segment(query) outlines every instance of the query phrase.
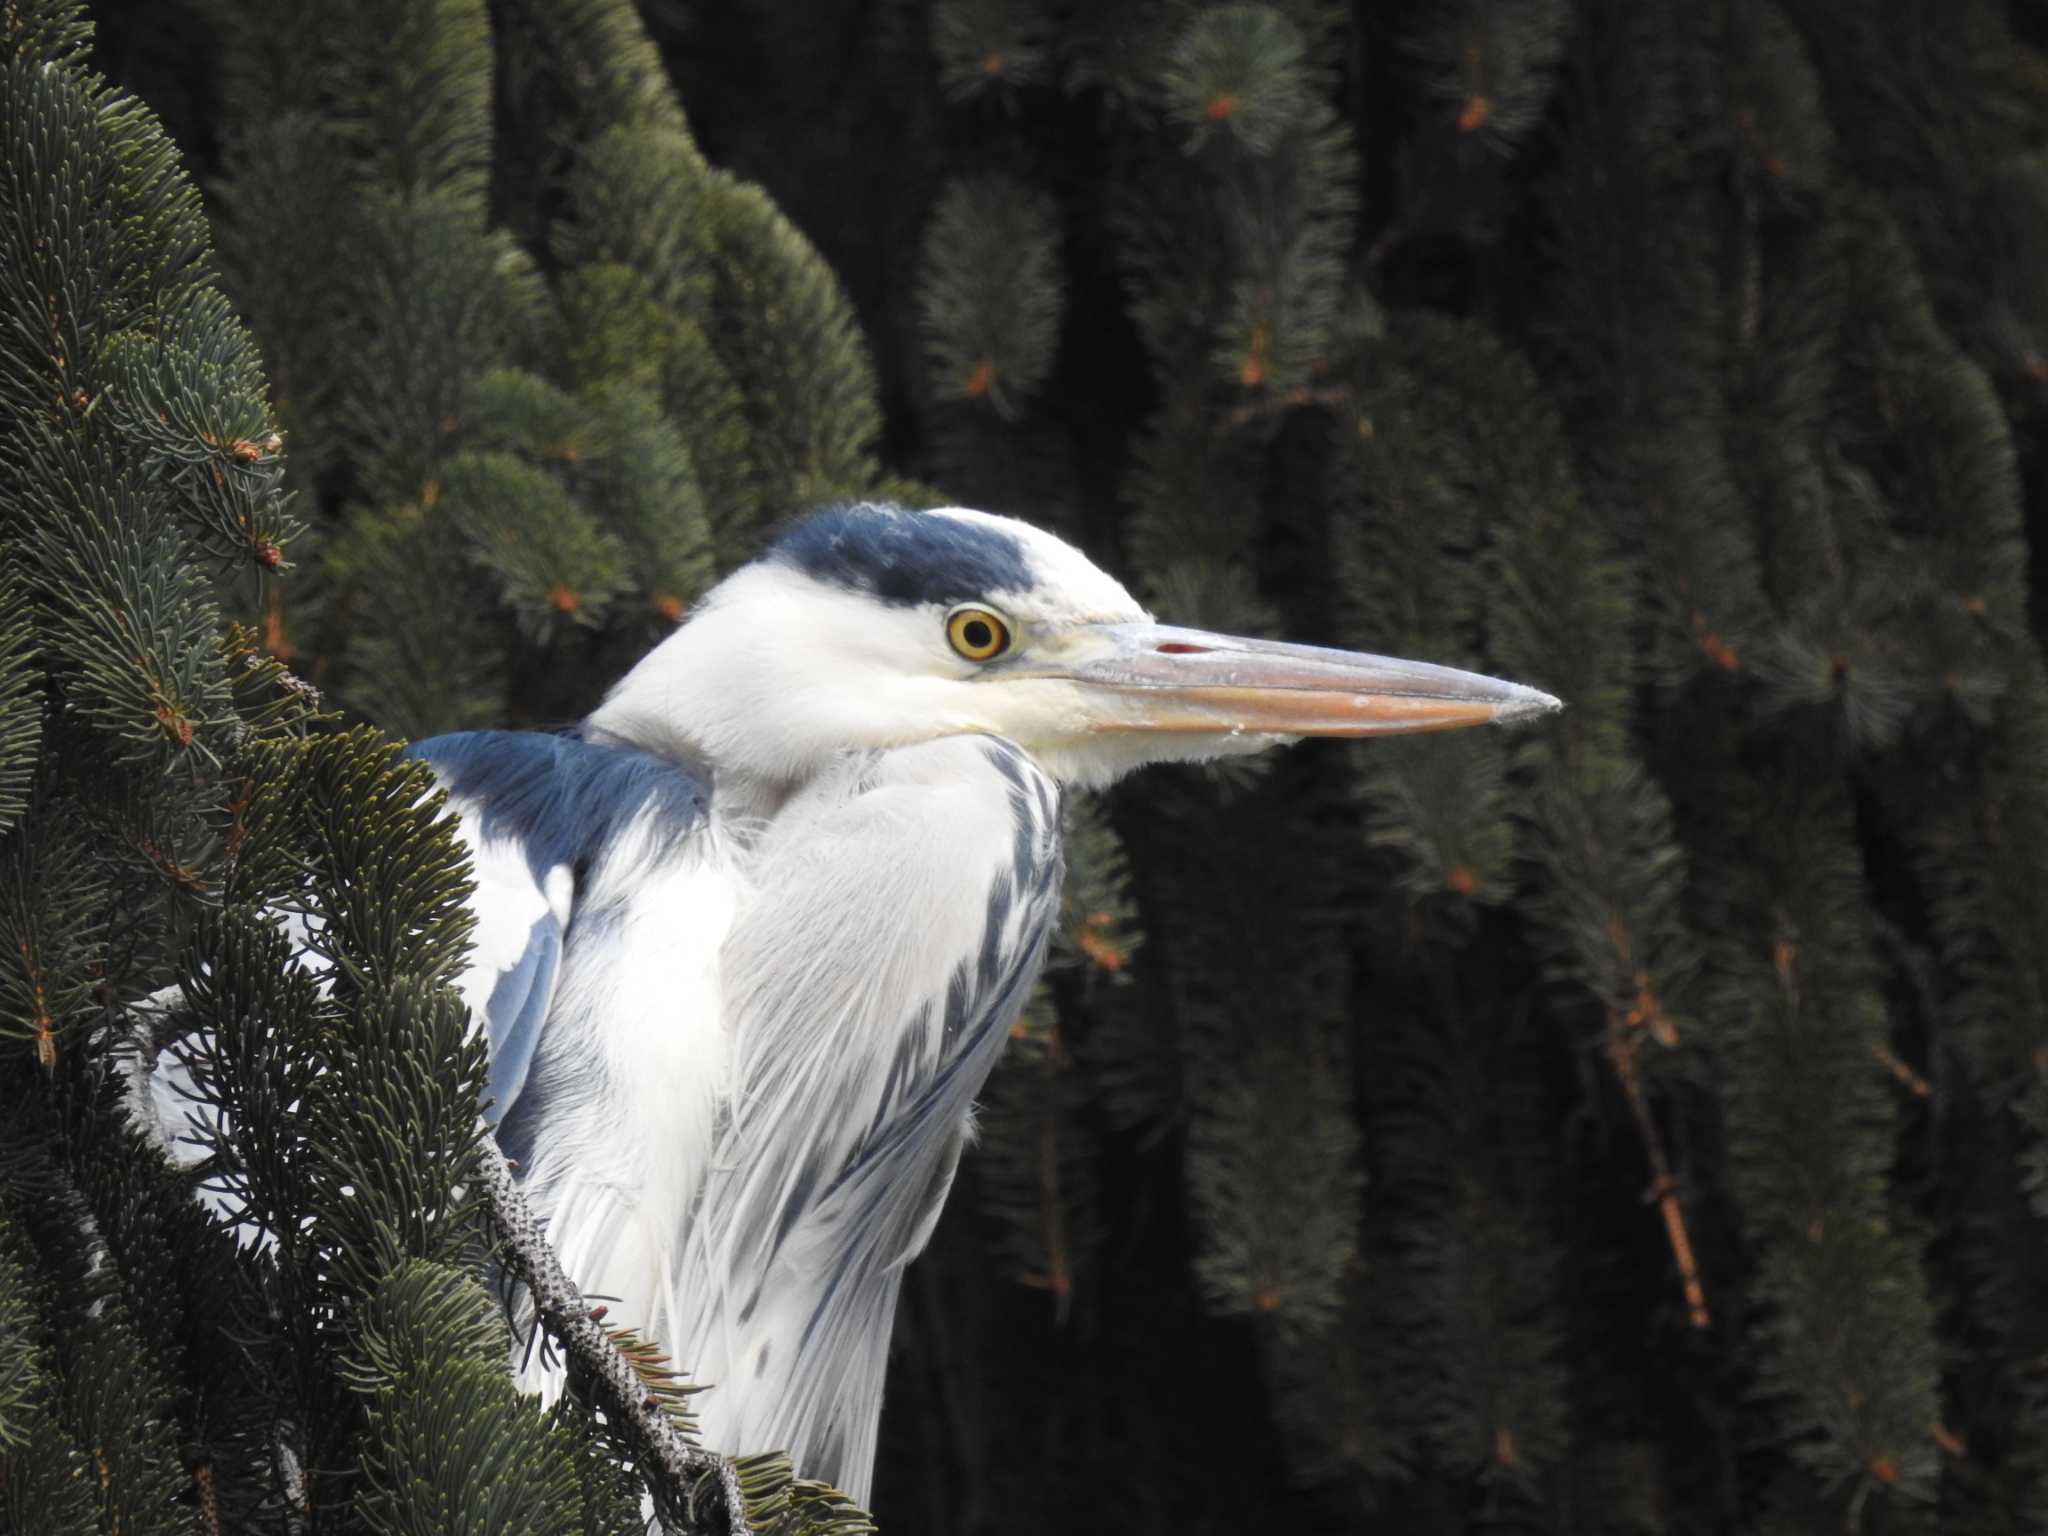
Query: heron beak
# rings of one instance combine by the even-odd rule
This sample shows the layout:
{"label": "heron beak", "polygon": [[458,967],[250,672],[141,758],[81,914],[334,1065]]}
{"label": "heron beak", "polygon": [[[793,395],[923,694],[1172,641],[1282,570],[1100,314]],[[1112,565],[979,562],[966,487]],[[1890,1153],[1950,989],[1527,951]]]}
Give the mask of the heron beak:
{"label": "heron beak", "polygon": [[1085,625],[1010,675],[1064,678],[1084,686],[1090,732],[1289,737],[1357,737],[1441,730],[1530,719],[1562,708],[1558,698],[1526,686],[1430,663],[1149,624]]}

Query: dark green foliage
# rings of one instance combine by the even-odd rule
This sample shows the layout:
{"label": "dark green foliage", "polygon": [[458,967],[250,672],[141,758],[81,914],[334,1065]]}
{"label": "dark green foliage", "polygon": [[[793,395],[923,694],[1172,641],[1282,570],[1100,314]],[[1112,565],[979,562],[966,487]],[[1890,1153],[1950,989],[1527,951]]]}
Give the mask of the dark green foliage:
{"label": "dark green foliage", "polygon": [[949,0],[932,8],[931,39],[943,89],[950,100],[968,100],[984,93],[1046,83],[1051,71],[1050,31],[1054,23],[1048,8],[1038,0]]}
{"label": "dark green foliage", "polygon": [[[1354,365],[1356,394],[1329,461],[1327,495],[1344,514],[1332,534],[1342,579],[1340,600],[1345,639],[1359,649],[1390,655],[1423,655],[1472,661],[1487,593],[1483,567],[1463,557],[1478,544],[1480,501],[1471,485],[1442,475],[1441,464],[1470,462],[1469,408],[1424,388],[1417,374],[1440,337],[1414,338],[1403,328],[1390,347],[1374,349]],[[1369,809],[1365,832],[1372,843],[1399,855],[1399,878],[1417,900],[1449,892],[1491,903],[1510,893],[1512,840],[1506,768],[1509,746],[1493,734],[1467,732],[1393,742],[1359,760]]]}
{"label": "dark green foliage", "polygon": [[37,687],[33,633],[23,606],[23,593],[12,584],[11,573],[0,586],[0,659],[0,833],[4,833],[25,810],[42,733],[39,691]]}
{"label": "dark green foliage", "polygon": [[0,1505],[12,1530],[43,1529],[56,1536],[97,1530],[93,1473],[83,1452],[58,1425],[48,1356],[36,1316],[33,1253],[25,1248],[20,1227],[8,1212],[0,1211],[0,1469]]}
{"label": "dark green foliage", "polygon": [[440,481],[439,514],[455,523],[471,544],[474,560],[491,575],[501,601],[543,635],[551,624],[567,621],[589,623],[601,615],[621,584],[625,552],[545,470],[506,452],[466,452],[446,462]]}
{"label": "dark green foliage", "polygon": [[191,1514],[174,1506],[186,1482],[168,1413],[169,1395],[134,1335],[113,1312],[105,1311],[70,1334],[62,1351],[61,1384],[56,1394],[55,1415],[77,1444],[90,1447],[99,1486],[100,1517],[107,1528],[140,1533],[189,1533],[196,1528]]}
{"label": "dark green foliage", "polygon": [[0,1276],[9,1283],[8,1350],[21,1373],[0,1455],[11,1530],[115,1529],[183,1536],[196,1530],[189,1512],[174,1507],[185,1480],[170,1411],[172,1393],[161,1368],[168,1362],[151,1354],[125,1310],[108,1267],[102,1235],[45,1163],[40,1187],[23,1186],[0,1204]]}
{"label": "dark green foliage", "polygon": [[1097,1161],[1101,1151],[1085,1115],[1084,1082],[1058,1032],[1057,1009],[1043,997],[1030,1006],[1013,1031],[1011,1045],[981,1098],[978,1115],[987,1151],[977,1169],[977,1195],[999,1234],[995,1246],[1008,1271],[1021,1283],[1047,1290],[1063,1311],[1070,1303],[1076,1281],[1076,1265],[1092,1263],[1101,1239]]}
{"label": "dark green foliage", "polygon": [[[888,117],[890,154],[921,173],[880,215],[837,194],[795,115],[744,106],[678,50],[685,81],[855,265],[866,230],[923,227],[920,281],[861,288],[916,403],[914,461],[965,497],[1039,517],[1126,559],[1140,593],[1174,619],[1428,655],[1540,683],[1571,706],[1544,731],[1383,744],[1199,794],[1157,776],[1116,802],[1150,936],[1131,989],[1055,998],[994,1086],[980,1171],[1001,1252],[1044,1281],[1023,1175],[1038,1155],[1042,1207],[1078,1189],[1090,1214],[1057,1309],[1141,1417],[1159,1397],[1139,1352],[1087,1330],[1157,1287],[1090,1254],[1185,1253],[1192,1282],[1224,1312],[1251,1312],[1288,1458],[1342,1512],[1361,1499],[1400,1529],[1498,1520],[1622,1529],[2026,1519],[2038,1512],[2041,1312],[2022,1276],[2041,1262],[2040,920],[2039,685],[2019,547],[2038,434],[2036,162],[2048,125],[2037,62],[1992,7],[1565,5],[1110,5],[1064,15],[941,0],[930,7],[925,97]],[[1060,256],[1050,278],[943,244],[974,186],[1012,185],[1010,219],[1050,197]],[[967,1511],[1019,1434],[1057,1434],[1085,1416],[1056,1383],[1025,1392],[997,1430],[907,1435],[955,1459]],[[961,388],[1022,304],[1060,319],[1053,374],[1022,406]],[[1314,1328],[1258,1312],[1258,1264],[1350,1254],[1315,1295]],[[1329,1118],[1363,1130],[1356,1202],[1327,1195]],[[919,77],[880,40],[861,57],[881,103]],[[1182,1169],[1196,1201],[1150,1228],[1145,1205]],[[959,1351],[942,1317],[921,1324],[911,1350]],[[801,47],[768,45],[777,66],[816,82]],[[993,1327],[975,1335],[984,1359],[1013,1354]]]}
{"label": "dark green foliage", "polygon": [[1166,380],[1207,356],[1213,383],[1279,394],[1308,383],[1344,299],[1344,262],[1356,197],[1356,149],[1324,96],[1301,29],[1275,6],[1241,5],[1202,11],[1188,18],[1158,69],[1153,87],[1175,129],[1146,137],[1137,171],[1118,186],[1125,262],[1139,285],[1133,313]]}
{"label": "dark green foliage", "polygon": [[1195,1270],[1213,1309],[1222,1316],[1269,1317],[1281,1348],[1328,1331],[1340,1308],[1344,1274],[1355,1256],[1355,1205],[1359,1186],[1357,1132],[1326,1063],[1297,1050],[1254,1054],[1198,1108],[1189,1146],[1190,1206],[1210,1236]]}
{"label": "dark green foliage", "polygon": [[1097,796],[1070,795],[1065,812],[1066,875],[1061,914],[1036,996],[1012,1031],[1011,1045],[987,1086],[978,1113],[985,1151],[977,1166],[977,1195],[1001,1234],[998,1250],[1020,1283],[1047,1290],[1064,1316],[1077,1281],[1076,1269],[1096,1262],[1104,1235],[1099,1183],[1100,1141],[1087,1101],[1097,1073],[1082,1069],[1062,1031],[1060,1015],[1103,1004],[1114,989],[1125,987],[1139,942],[1127,860]]}
{"label": "dark green foliage", "polygon": [[1272,156],[1286,132],[1321,105],[1312,94],[1303,37],[1290,19],[1276,7],[1260,4],[1224,6],[1191,15],[1179,31],[1157,80],[1168,118],[1182,130],[1188,151],[1197,152],[1214,140],[1227,142],[1260,159]]}
{"label": "dark green foliage", "polygon": [[793,1475],[787,1455],[771,1452],[737,1458],[735,1465],[750,1530],[771,1536],[867,1536],[877,1529],[871,1519],[834,1488]]}
{"label": "dark green foliage", "polygon": [[90,1025],[96,1016],[90,958],[106,937],[96,906],[101,898],[83,836],[41,807],[42,814],[26,818],[35,824],[15,828],[0,857],[0,1009],[1,1028],[10,1041],[51,1058],[74,1032]]}
{"label": "dark green foliage", "polygon": [[[987,399],[1000,416],[1012,419],[1046,380],[1058,331],[1060,292],[1055,276],[1058,257],[1056,213],[1050,201],[1006,177],[955,183],[937,204],[924,240],[924,271],[921,292],[934,395],[940,399]],[[1002,296],[999,305],[986,303],[991,290]]]}
{"label": "dark green foliage", "polygon": [[881,425],[864,342],[837,282],[804,238],[758,189],[708,165],[697,148],[652,49],[628,8],[605,0],[522,0],[521,18],[554,59],[552,76],[534,84],[530,99],[550,102],[572,126],[580,147],[570,174],[575,216],[553,235],[569,263],[609,260],[639,271],[676,325],[675,355],[659,364],[665,406],[696,457],[720,567],[729,567],[750,552],[756,525],[816,499],[866,490],[880,477],[870,446]]}
{"label": "dark green foliage", "polygon": [[581,1485],[567,1439],[530,1402],[520,1402],[503,1367],[508,1337],[500,1310],[475,1280],[458,1269],[414,1259],[389,1274],[358,1318],[354,1357],[345,1370],[350,1386],[369,1400],[361,1488],[355,1500],[366,1530],[388,1536],[518,1531],[563,1536],[585,1529]]}
{"label": "dark green foliage", "polygon": [[[252,343],[212,282],[204,221],[171,147],[145,109],[87,73],[76,53],[86,35],[67,6],[9,8],[0,113],[0,458],[10,492],[0,507],[0,1297],[0,1528],[11,1533],[446,1530],[457,1515],[481,1529],[625,1530],[638,1524],[616,1465],[586,1421],[550,1425],[510,1384],[504,1329],[479,1280],[490,1251],[475,1197],[484,1050],[451,983],[468,948],[467,863],[425,770],[372,730],[322,735],[309,689],[220,617],[288,563],[279,449]],[[174,1170],[129,1115],[130,1074],[163,1043],[180,1050],[197,1096],[163,1106],[206,1157],[195,1173]],[[390,138],[353,137],[389,174],[478,181],[459,110]],[[400,30],[407,91],[450,73],[476,75],[481,35]],[[440,255],[445,218],[422,246]]]}
{"label": "dark green foliage", "polygon": [[1451,3],[1438,8],[1409,44],[1409,50],[1426,69],[1425,88],[1457,133],[1468,135],[1496,150],[1511,151],[1538,125],[1549,102],[1573,15],[1563,0],[1510,0],[1506,3],[1486,3]]}
{"label": "dark green foliage", "polygon": [[1530,1128],[1540,1123],[1541,1098],[1517,1080],[1527,1065],[1527,1038],[1487,1041],[1431,1035],[1450,1021],[1390,1019],[1384,1053],[1373,1056],[1375,1129],[1383,1181],[1378,1196],[1392,1218],[1385,1252],[1400,1267],[1377,1281],[1390,1295],[1379,1305],[1407,1306],[1408,1335],[1384,1344],[1412,1373],[1411,1397],[1380,1409],[1405,1417],[1413,1451],[1428,1463],[1499,1493],[1535,1501],[1569,1450],[1566,1341],[1555,1317],[1560,1257],[1544,1230],[1541,1212],[1553,1171],[1544,1159],[1512,1161],[1501,1156],[1494,1127]]}
{"label": "dark green foliage", "polygon": [[764,482],[763,505],[774,508],[806,505],[864,489],[879,473],[869,451],[880,424],[863,340],[831,270],[758,187],[712,172],[705,211],[717,240],[718,255],[712,312],[724,322],[714,334],[754,432],[754,461]]}
{"label": "dark green foliage", "polygon": [[[686,340],[651,350],[635,389],[579,351],[596,340],[573,301],[563,316],[528,251],[486,219],[492,80],[483,7],[453,3],[307,18],[304,51],[317,63],[319,91],[268,65],[253,18],[227,71],[239,110],[266,122],[228,153],[231,268],[295,378],[298,357],[322,360],[300,406],[303,446],[313,462],[345,471],[352,493],[338,508],[319,578],[289,610],[274,607],[267,637],[274,655],[308,646],[336,659],[341,697],[372,718],[414,734],[502,720],[516,656],[562,652],[589,631],[674,620],[712,574],[690,443],[665,428],[655,401],[673,374],[687,379]],[[297,195],[308,178],[328,190],[323,219],[356,254],[331,286],[272,291],[272,274],[300,258]],[[401,630],[380,616],[430,608],[442,616],[435,631]]]}
{"label": "dark green foliage", "polygon": [[1829,1482],[1852,1481],[1883,1465],[1900,1488],[1923,1499],[1932,1495],[1937,1453],[1925,1426],[1935,1419],[1936,1364],[1931,1308],[1917,1275],[1915,1244],[1891,1212],[1884,1184],[1895,1137],[1892,1085],[1866,1065],[1885,1050],[1883,1011],[1869,948],[1855,920],[1859,876],[1844,805],[1827,792],[1805,787],[1795,767],[1776,777],[1758,776],[1754,801],[1738,790],[1723,823],[1735,834],[1728,866],[1703,861],[1700,884],[1714,916],[1713,995],[1701,1014],[1725,1068],[1730,1190],[1760,1255],[1757,1294],[1773,1313],[1759,1328],[1759,1386],[1784,1404],[1785,1431],[1798,1456]]}
{"label": "dark green foliage", "polygon": [[[0,355],[0,547],[5,547],[0,784],[12,827],[0,838],[1,1034],[48,1070],[100,1017],[109,983],[126,987],[159,943],[160,920],[137,909],[195,896],[204,884],[192,861],[210,840],[208,771],[242,728],[232,709],[230,670],[200,551],[248,570],[277,566],[292,528],[284,509],[251,341],[211,289],[205,224],[170,144],[144,110],[71,63],[32,54],[47,45],[68,58],[83,36],[69,7],[21,6],[9,11],[4,95],[0,95],[0,331],[12,338]],[[102,766],[82,777],[67,765],[82,751]]]}

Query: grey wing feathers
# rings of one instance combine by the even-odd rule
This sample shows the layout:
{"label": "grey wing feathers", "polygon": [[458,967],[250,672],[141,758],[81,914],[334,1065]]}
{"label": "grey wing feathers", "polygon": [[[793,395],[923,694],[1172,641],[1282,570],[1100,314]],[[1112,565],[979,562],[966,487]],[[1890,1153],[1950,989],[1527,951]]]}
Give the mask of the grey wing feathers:
{"label": "grey wing feathers", "polygon": [[[847,818],[809,840],[801,880],[770,869],[761,885],[785,895],[770,927],[803,937],[800,952],[759,941],[743,921],[726,948],[728,1000],[734,1011],[737,1093],[687,1239],[682,1287],[726,1287],[720,1312],[727,1334],[683,1346],[746,1384],[746,1423],[719,1427],[734,1444],[786,1446],[807,1475],[835,1479],[860,1498],[870,1464],[891,1313],[902,1269],[928,1241],[968,1134],[972,1102],[997,1058],[1037,972],[1055,912],[1060,875],[1057,788],[1010,744],[985,737],[969,746],[999,772],[995,814],[977,814],[978,839],[952,823],[926,828],[926,846],[911,849],[880,793],[849,802]],[[930,968],[909,975],[899,948],[908,927]],[[749,994],[755,971],[776,980],[773,1008]],[[988,851],[985,863],[967,858],[967,846]]]}
{"label": "grey wing feathers", "polygon": [[532,924],[525,950],[512,968],[499,974],[490,991],[484,1009],[489,1049],[489,1075],[484,1117],[493,1127],[501,1124],[523,1090],[551,1003],[562,952],[563,922],[551,910]]}
{"label": "grey wing feathers", "polygon": [[490,1052],[488,1120],[502,1128],[518,1105],[543,1036],[573,919],[576,889],[593,869],[630,843],[641,853],[672,847],[701,824],[705,802],[704,785],[675,763],[629,748],[591,743],[571,735],[486,731],[445,736],[418,743],[408,752],[429,762],[462,820],[478,887],[472,903],[478,926],[465,993],[484,1021]]}

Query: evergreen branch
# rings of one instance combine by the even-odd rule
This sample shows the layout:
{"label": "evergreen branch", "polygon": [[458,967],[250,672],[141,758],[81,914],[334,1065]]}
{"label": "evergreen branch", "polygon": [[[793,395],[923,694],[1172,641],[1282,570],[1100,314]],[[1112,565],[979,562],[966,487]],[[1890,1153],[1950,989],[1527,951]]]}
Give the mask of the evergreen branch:
{"label": "evergreen branch", "polygon": [[487,1209],[505,1244],[512,1266],[533,1297],[537,1316],[555,1342],[596,1381],[607,1415],[628,1428],[646,1454],[641,1469],[654,1496],[664,1536],[711,1530],[698,1519],[697,1491],[708,1481],[715,1481],[726,1508],[728,1536],[755,1536],[746,1519],[747,1506],[736,1463],[687,1443],[658,1394],[650,1394],[638,1370],[562,1268],[494,1138],[483,1138],[479,1160]]}
{"label": "evergreen branch", "polygon": [[1059,276],[1059,214],[1050,196],[1006,175],[990,175],[954,180],[938,202],[926,234],[921,261],[920,318],[935,398],[984,402],[1007,421],[1017,419],[1051,373],[1063,299]]}
{"label": "evergreen branch", "polygon": [[352,1345],[340,1368],[341,1377],[368,1410],[353,1509],[374,1536],[410,1536],[429,1531],[468,1536],[515,1529],[525,1536],[582,1536],[593,1528],[618,1531],[634,1520],[619,1500],[599,1524],[591,1519],[584,1461],[574,1428],[519,1392],[505,1367],[509,1336],[501,1311],[477,1278],[462,1267],[410,1258],[386,1276],[352,1320]]}
{"label": "evergreen branch", "polygon": [[27,808],[33,771],[40,754],[42,731],[42,703],[37,650],[26,604],[27,599],[8,570],[0,569],[0,833],[11,827]]}

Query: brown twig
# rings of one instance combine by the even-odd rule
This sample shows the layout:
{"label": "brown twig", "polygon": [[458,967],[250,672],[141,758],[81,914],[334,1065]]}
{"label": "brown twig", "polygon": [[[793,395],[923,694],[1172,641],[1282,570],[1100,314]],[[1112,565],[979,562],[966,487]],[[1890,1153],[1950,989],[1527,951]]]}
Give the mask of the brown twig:
{"label": "brown twig", "polygon": [[628,1428],[645,1453],[642,1471],[653,1493],[664,1536],[687,1536],[698,1527],[696,1490],[707,1477],[716,1481],[725,1503],[729,1536],[750,1536],[738,1474],[730,1459],[689,1444],[602,1323],[602,1309],[593,1309],[562,1269],[496,1141],[485,1136],[480,1153],[482,1186],[493,1222],[504,1241],[511,1265],[532,1294],[538,1318],[558,1347],[582,1366],[596,1383],[606,1412]]}
{"label": "brown twig", "polygon": [[1926,1078],[1883,1043],[1874,1043],[1871,1047],[1873,1055],[1899,1083],[1915,1096],[1924,1099],[1931,1098],[1932,1089]]}
{"label": "brown twig", "polygon": [[221,1529],[214,1472],[210,1462],[199,1462],[191,1470],[197,1494],[201,1528],[206,1536],[221,1536]]}
{"label": "brown twig", "polygon": [[1247,400],[1234,408],[1225,419],[1226,429],[1234,431],[1258,419],[1310,406],[1319,406],[1335,410],[1349,405],[1354,399],[1353,391],[1341,384],[1315,388],[1304,386],[1279,393]]}
{"label": "brown twig", "polygon": [[1644,1094],[1636,1061],[1641,1035],[1617,1029],[1610,1034],[1605,1050],[1622,1087],[1643,1142],[1653,1178],[1647,1197],[1657,1201],[1680,1275],[1691,1325],[1698,1330],[1709,1327],[1711,1319],[1697,1263],[1678,1196],[1679,1183],[1670,1166]]}

